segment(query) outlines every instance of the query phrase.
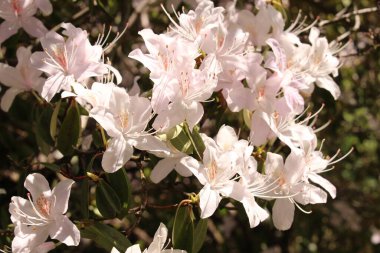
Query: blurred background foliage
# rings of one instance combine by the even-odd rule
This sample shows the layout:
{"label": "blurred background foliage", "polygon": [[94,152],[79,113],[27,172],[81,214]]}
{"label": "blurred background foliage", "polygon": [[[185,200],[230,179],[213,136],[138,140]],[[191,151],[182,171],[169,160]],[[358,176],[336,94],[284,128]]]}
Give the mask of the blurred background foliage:
{"label": "blurred background foliage", "polygon": [[[208,222],[207,238],[201,252],[252,252],[275,253],[299,252],[370,253],[380,252],[380,160],[380,100],[379,96],[380,70],[380,11],[357,16],[353,15],[321,27],[322,31],[330,40],[349,32],[349,36],[343,39],[342,43],[350,42],[340,54],[343,65],[336,80],[342,91],[342,97],[335,102],[327,92],[318,88],[310,99],[313,111],[326,104],[318,120],[319,126],[330,119],[332,123],[317,136],[325,141],[323,153],[332,155],[340,148],[344,154],[353,146],[355,151],[325,176],[338,188],[338,197],[324,205],[306,206],[307,210],[314,211],[309,215],[297,211],[291,230],[284,232],[277,231],[269,219],[251,230],[241,205],[222,203],[222,207]],[[121,31],[128,22],[127,31],[107,56],[123,75],[123,85],[130,88],[136,75],[140,75],[139,84],[143,91],[151,88],[148,71],[126,56],[131,50],[143,46],[137,32],[143,28],[151,27],[156,33],[166,31],[169,22],[160,6],[161,2],[169,8],[173,3],[177,10],[190,7],[194,2],[146,0],[97,0],[85,1],[53,0],[54,13],[47,17],[39,16],[49,29],[59,29],[60,22],[70,22],[90,32],[92,41],[96,41],[98,34],[104,30]],[[50,153],[49,138],[44,133],[48,132],[50,119],[42,112],[52,110],[49,105],[39,104],[31,94],[23,94],[17,98],[9,113],[0,112],[0,245],[10,245],[11,235],[7,228],[10,223],[8,208],[11,195],[25,196],[23,184],[26,175],[40,166],[33,165],[38,161],[55,162],[61,168],[69,165],[70,175],[82,175],[84,170],[83,164],[63,158],[57,159]],[[112,221],[113,225],[129,236],[130,241],[143,244],[150,241],[161,221],[172,227],[175,208],[158,208],[154,205],[168,205],[176,203],[187,197],[182,193],[200,189],[194,179],[178,179],[174,173],[158,186],[148,182],[143,186],[136,164],[132,162],[127,165],[134,205],[138,206],[143,200],[143,194],[148,193],[146,210],[140,215],[131,215],[126,219]],[[270,1],[286,15],[288,24],[294,21],[300,9],[310,23],[317,18],[321,20],[333,20],[339,12],[351,13],[356,10],[376,7],[380,1],[360,0],[291,0],[287,1]],[[216,125],[227,123],[246,132],[241,115],[231,113],[219,107],[217,103],[207,103],[206,111],[212,114],[213,121],[203,122],[202,130],[212,135],[216,133]],[[19,33],[4,43],[0,53],[1,62],[8,62],[11,66],[16,64],[15,52],[18,46],[32,44],[34,50],[41,50],[37,42],[30,39],[23,31]],[[78,248],[59,247],[53,252],[105,252],[93,243],[85,240]],[[80,199],[82,182],[71,192],[71,219],[81,219],[81,213],[76,205]],[[56,173],[53,168],[39,170],[52,181],[56,180]],[[151,162],[142,164],[147,178],[155,157],[149,156]],[[253,1],[237,0],[237,6],[250,9]],[[93,171],[101,171],[99,158],[94,160]],[[64,104],[60,115],[65,113],[68,104]],[[227,1],[214,1],[219,5]]]}

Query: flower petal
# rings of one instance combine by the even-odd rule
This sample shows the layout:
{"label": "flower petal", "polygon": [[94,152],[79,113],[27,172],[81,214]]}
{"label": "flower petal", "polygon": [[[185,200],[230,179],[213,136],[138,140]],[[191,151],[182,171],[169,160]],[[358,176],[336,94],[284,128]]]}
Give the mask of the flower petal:
{"label": "flower petal", "polygon": [[68,202],[72,185],[74,184],[74,180],[68,179],[62,181],[58,183],[52,191],[52,195],[55,196],[55,202],[52,212],[53,210],[53,215],[56,214],[62,214],[66,213],[68,206]]}
{"label": "flower petal", "polygon": [[105,171],[109,173],[111,173],[115,172],[123,166],[129,160],[133,153],[133,148],[122,136],[117,138],[112,138],[112,139],[108,141],[108,146],[103,156],[102,162],[102,166]]}
{"label": "flower petal", "polygon": [[52,239],[56,239],[65,244],[69,246],[76,246],[79,244],[80,240],[80,233],[78,229],[66,216],[63,215],[54,221],[56,222],[50,227],[49,232],[50,236]]}
{"label": "flower petal", "polygon": [[[131,246],[127,249],[125,253],[141,253],[141,250],[139,244],[134,244],[136,245]],[[111,253],[117,253],[120,251],[116,251],[114,252],[112,251]]]}
{"label": "flower petal", "polygon": [[160,251],[164,248],[165,244],[168,234],[168,230],[164,224],[162,223],[160,223],[160,225],[156,232],[154,236],[153,241],[148,248],[147,252],[153,252],[151,253],[158,252],[162,252]]}
{"label": "flower petal", "polygon": [[155,165],[155,166],[152,171],[150,177],[153,183],[158,183],[162,180],[174,169],[177,162],[179,162],[179,159],[177,158],[165,158],[161,160]]}
{"label": "flower petal", "polygon": [[44,176],[38,173],[34,173],[28,175],[25,181],[24,186],[31,194],[34,202],[42,195],[45,196],[50,196],[51,192],[50,187],[48,182]]}
{"label": "flower petal", "polygon": [[221,197],[217,191],[211,189],[210,185],[207,184],[200,192],[199,195],[200,199],[201,217],[202,219],[210,217],[215,211],[217,208],[222,198]]}
{"label": "flower petal", "polygon": [[275,227],[280,230],[288,230],[291,226],[293,222],[294,216],[295,207],[293,203],[291,203],[289,199],[277,199],[274,204],[272,211],[273,221]]}
{"label": "flower petal", "polygon": [[22,90],[17,89],[13,88],[9,88],[4,94],[2,98],[1,99],[1,108],[3,111],[8,112],[15,98],[18,94],[22,92]]}

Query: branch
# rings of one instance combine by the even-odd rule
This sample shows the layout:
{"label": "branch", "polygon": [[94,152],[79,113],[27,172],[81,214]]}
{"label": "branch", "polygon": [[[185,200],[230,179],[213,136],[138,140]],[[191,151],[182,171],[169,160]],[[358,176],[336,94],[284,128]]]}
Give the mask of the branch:
{"label": "branch", "polygon": [[318,25],[319,27],[323,27],[323,26],[338,22],[341,20],[346,19],[352,16],[361,15],[376,12],[380,10],[379,7],[370,7],[365,9],[355,10],[353,11],[340,16],[336,16],[334,19],[330,20],[324,20],[320,21]]}

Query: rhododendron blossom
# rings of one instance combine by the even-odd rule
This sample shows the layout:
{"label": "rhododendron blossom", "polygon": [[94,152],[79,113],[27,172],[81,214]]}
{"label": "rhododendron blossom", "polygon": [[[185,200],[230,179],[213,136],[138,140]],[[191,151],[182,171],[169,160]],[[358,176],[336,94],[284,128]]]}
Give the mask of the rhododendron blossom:
{"label": "rhododendron blossom", "polygon": [[[109,69],[108,65],[103,62],[102,58],[103,54],[103,48],[99,45],[91,45],[89,41],[87,32],[68,23],[65,23],[61,26],[66,30],[62,33],[68,38],[66,38],[53,31],[48,32],[41,40],[42,47],[44,48],[44,52],[36,52],[32,54],[31,59],[33,65],[38,69],[46,73],[48,77],[42,89],[41,96],[48,101],[52,99],[54,95],[62,90],[70,91],[70,85],[76,81],[81,82],[91,77],[97,77],[102,76],[108,73]],[[116,77],[120,76],[116,70]],[[122,80],[118,78],[118,84]]]}
{"label": "rhododendron blossom", "polygon": [[0,0],[0,17],[6,20],[0,24],[0,45],[6,40],[13,35],[16,34],[20,27],[22,28],[30,35],[38,38],[44,36],[48,31],[41,21],[34,17],[37,9],[34,4],[34,0]]}
{"label": "rhododendron blossom", "polygon": [[[160,225],[155,234],[152,242],[147,249],[144,250],[143,253],[186,253],[186,251],[177,249],[164,249],[166,248],[165,244],[168,236],[168,230],[164,224],[160,222]],[[140,245],[136,244],[127,249],[125,253],[141,253]],[[115,248],[113,248],[111,252],[112,253],[119,253],[119,251]]]}
{"label": "rhododendron blossom", "polygon": [[37,173],[28,175],[24,184],[25,188],[29,191],[27,199],[19,197],[12,197],[12,201],[9,207],[9,211],[11,214],[11,219],[15,227],[15,237],[12,243],[13,252],[31,252],[38,247],[42,247],[42,243],[44,243],[49,235],[52,239],[56,239],[69,246],[78,245],[80,240],[80,233],[77,227],[64,215],[67,211],[68,207],[68,202],[71,188],[74,182],[73,180],[64,180],[60,182],[51,190],[45,177]]}
{"label": "rhododendron blossom", "polygon": [[6,64],[0,63],[0,83],[1,83],[9,87],[5,94],[3,96],[1,100],[1,110],[8,111],[11,106],[16,95],[22,92],[27,91],[34,91],[40,92],[45,79],[39,76],[43,73],[42,72],[34,68],[31,64],[30,60],[31,52],[30,48],[20,47],[17,50],[18,63],[16,67],[12,67]]}
{"label": "rhododendron blossom", "polygon": [[[90,239],[109,252],[142,253],[140,246],[128,240],[136,238],[150,241],[148,234],[138,228],[157,218],[170,219],[167,215],[157,215],[151,210],[177,210],[169,228],[173,231],[173,248],[169,248],[168,229],[161,223],[151,243],[144,253],[176,253],[199,252],[208,230],[215,230],[214,220],[206,220],[215,214],[227,221],[244,212],[243,220],[253,228],[264,222],[273,222],[275,229],[286,230],[292,226],[296,210],[309,213],[303,206],[326,203],[329,197],[336,198],[337,189],[330,180],[322,176],[352,151],[338,158],[339,151],[330,158],[322,154],[318,134],[330,121],[316,129],[317,117],[325,105],[314,113],[308,112],[317,106],[312,94],[316,86],[327,90],[336,101],[342,92],[334,80],[342,63],[337,55],[339,42],[329,42],[318,19],[309,25],[299,14],[294,21],[285,18],[276,1],[257,0],[248,2],[230,1],[223,7],[215,6],[214,1],[204,0],[190,1],[190,5],[198,3],[194,10],[168,11],[162,6],[163,19],[153,10],[151,14],[161,21],[169,23],[166,30],[156,26],[138,31],[140,39],[135,43],[128,37],[108,59],[104,56],[113,48],[126,29],[107,45],[112,29],[99,35],[95,43],[90,42],[99,22],[92,18],[91,33],[70,23],[60,23],[50,31],[33,15],[49,15],[54,11],[50,0],[0,0],[0,44],[22,28],[36,39],[28,46],[1,48],[0,56],[5,62],[0,64],[0,83],[6,86],[1,99],[1,110],[8,112],[17,94],[29,90],[39,102],[26,95],[15,104],[9,115],[11,119],[27,107],[19,107],[19,102],[29,103],[32,123],[16,122],[21,125],[13,133],[36,149],[22,149],[22,155],[9,152],[14,178],[27,175],[24,185],[29,192],[26,199],[13,195],[9,208],[14,229],[12,252],[25,253],[47,252],[60,245],[46,239],[51,238],[69,246],[78,246],[81,236]],[[80,12],[68,18],[76,23],[101,9],[118,24],[125,19],[118,8],[97,3],[87,7],[83,1]],[[137,15],[147,22],[136,27],[148,27],[146,8],[157,1],[134,2],[128,23],[134,24]],[[82,193],[72,195],[80,203],[69,212],[78,227],[66,216],[70,192],[75,179]],[[46,170],[50,178],[69,178],[60,182],[51,190],[44,176],[29,171]],[[17,49],[17,66],[12,59],[5,58]],[[124,83],[118,68],[111,65],[111,58],[123,71]],[[137,32],[133,27],[129,35]]]}

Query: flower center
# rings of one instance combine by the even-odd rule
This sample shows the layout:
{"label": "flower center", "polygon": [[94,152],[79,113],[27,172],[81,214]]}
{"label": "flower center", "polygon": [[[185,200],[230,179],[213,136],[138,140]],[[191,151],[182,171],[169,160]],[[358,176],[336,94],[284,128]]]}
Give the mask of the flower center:
{"label": "flower center", "polygon": [[18,16],[20,15],[22,11],[22,6],[21,8],[19,0],[12,0],[11,4],[14,11],[17,17]]}
{"label": "flower center", "polygon": [[128,126],[129,120],[129,114],[126,112],[121,114],[116,118],[118,118],[120,126],[122,129],[122,131],[126,130]]}
{"label": "flower center", "polygon": [[37,207],[40,213],[45,216],[49,216],[50,212],[50,208],[51,204],[42,194],[36,201]]}
{"label": "flower center", "polygon": [[67,69],[67,64],[66,53],[63,45],[54,45],[51,47],[53,54],[53,56],[56,62],[66,71]]}
{"label": "flower center", "polygon": [[210,182],[211,181],[215,179],[217,172],[217,166],[215,161],[213,160],[210,165],[207,169],[208,169],[207,172]]}

